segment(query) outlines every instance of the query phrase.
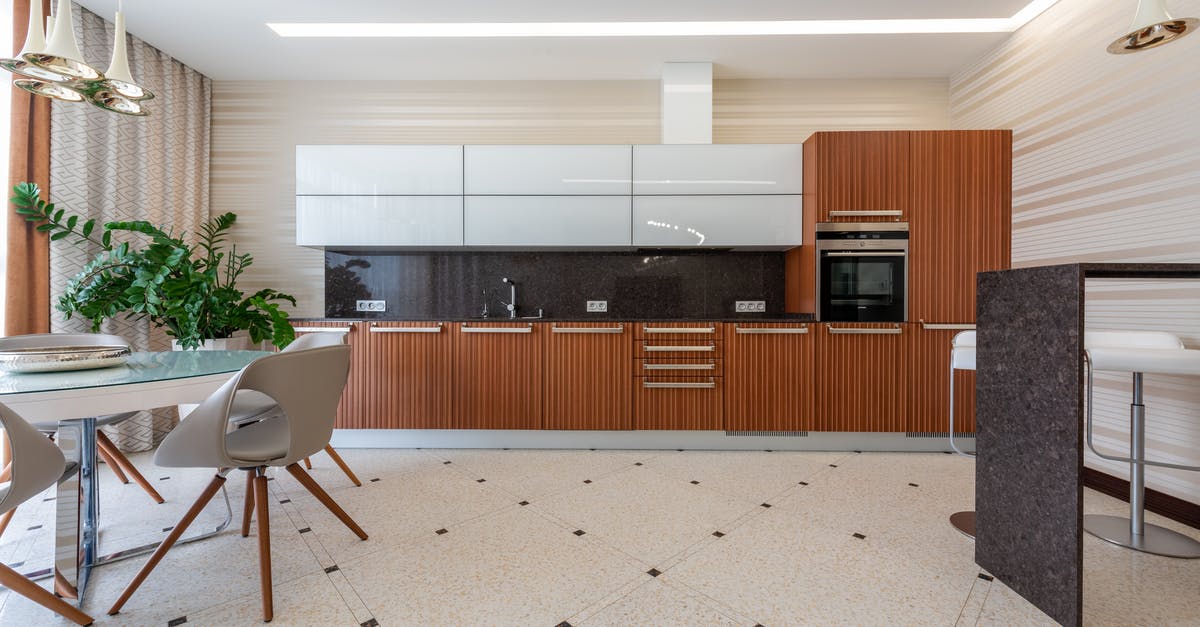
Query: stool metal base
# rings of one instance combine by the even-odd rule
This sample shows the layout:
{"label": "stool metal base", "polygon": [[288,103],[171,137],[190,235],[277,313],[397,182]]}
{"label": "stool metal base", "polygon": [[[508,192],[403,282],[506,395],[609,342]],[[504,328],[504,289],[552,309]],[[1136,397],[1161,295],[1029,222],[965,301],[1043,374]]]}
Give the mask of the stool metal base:
{"label": "stool metal base", "polygon": [[1196,559],[1200,557],[1200,542],[1190,537],[1162,527],[1148,523],[1144,524],[1144,533],[1139,537],[1132,536],[1129,518],[1104,515],[1084,515],[1084,529],[1093,535],[1113,544],[1152,554],[1169,557]]}
{"label": "stool metal base", "polygon": [[976,533],[976,511],[960,511],[951,515],[949,519],[952,526],[960,532],[974,540]]}

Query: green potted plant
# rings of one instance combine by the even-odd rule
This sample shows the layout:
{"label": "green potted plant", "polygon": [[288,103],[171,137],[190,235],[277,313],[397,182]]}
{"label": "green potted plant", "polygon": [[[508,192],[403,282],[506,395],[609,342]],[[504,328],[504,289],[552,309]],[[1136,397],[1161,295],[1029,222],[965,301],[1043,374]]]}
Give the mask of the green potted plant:
{"label": "green potted plant", "polygon": [[238,254],[235,246],[225,251],[225,236],[236,220],[234,212],[215,216],[199,227],[199,243],[190,246],[184,239],[185,233],[178,234],[145,221],[107,222],[97,231],[96,220],[83,220],[41,199],[37,184],[21,183],[14,186],[13,203],[18,213],[53,241],[73,238],[73,243],[85,248],[97,247],[100,251],[68,284],[56,306],[68,319],[77,315],[90,321],[95,332],[103,321],[122,314],[131,319],[145,318],[168,333],[180,348],[197,349],[209,341],[232,337],[235,332],[246,331],[254,344],[265,340],[282,349],[295,337],[287,313],[279,307],[285,302],[295,305],[295,297],[269,288],[247,295],[236,287],[237,280],[253,262],[250,254]]}

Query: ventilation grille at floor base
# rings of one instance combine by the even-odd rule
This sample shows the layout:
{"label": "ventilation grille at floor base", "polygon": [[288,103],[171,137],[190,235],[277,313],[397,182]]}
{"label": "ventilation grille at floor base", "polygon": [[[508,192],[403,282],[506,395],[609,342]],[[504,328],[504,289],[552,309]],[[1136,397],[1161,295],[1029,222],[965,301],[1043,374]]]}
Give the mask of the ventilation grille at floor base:
{"label": "ventilation grille at floor base", "polygon": [[[906,432],[904,437],[911,438],[948,438],[950,434],[947,432]],[[973,439],[976,435],[972,433],[956,432],[955,437]]]}
{"label": "ventilation grille at floor base", "polygon": [[808,437],[808,431],[725,431],[726,437],[743,437],[747,436],[754,437]]}

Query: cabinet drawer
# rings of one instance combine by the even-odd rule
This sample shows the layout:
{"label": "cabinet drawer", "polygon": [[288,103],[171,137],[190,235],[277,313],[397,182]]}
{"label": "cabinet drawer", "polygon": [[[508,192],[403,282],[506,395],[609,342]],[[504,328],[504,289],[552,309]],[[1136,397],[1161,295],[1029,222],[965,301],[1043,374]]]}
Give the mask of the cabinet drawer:
{"label": "cabinet drawer", "polygon": [[634,377],[634,415],[635,429],[644,430],[719,430],[723,428],[723,379],[719,377],[703,377],[655,376],[655,377]]}
{"label": "cabinet drawer", "polygon": [[717,339],[702,339],[698,338],[685,340],[639,340],[635,342],[634,353],[636,358],[651,359],[693,359],[697,360],[710,359],[721,359],[723,342]]}
{"label": "cabinet drawer", "polygon": [[695,321],[697,322],[672,322],[638,323],[635,327],[635,339],[642,340],[652,340],[705,339],[720,339],[722,330],[722,324],[717,322]]}
{"label": "cabinet drawer", "polygon": [[634,370],[634,376],[645,377],[677,376],[696,377],[720,377],[724,375],[723,359],[663,359],[637,359]]}

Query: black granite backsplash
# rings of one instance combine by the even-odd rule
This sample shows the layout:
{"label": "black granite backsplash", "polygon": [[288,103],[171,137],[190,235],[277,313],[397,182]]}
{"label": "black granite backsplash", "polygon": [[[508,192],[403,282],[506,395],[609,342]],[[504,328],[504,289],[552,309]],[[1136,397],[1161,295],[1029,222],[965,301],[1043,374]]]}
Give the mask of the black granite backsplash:
{"label": "black granite backsplash", "polygon": [[[325,252],[326,317],[369,319],[456,319],[480,316],[485,301],[493,319],[508,316],[500,300],[509,301],[509,287],[500,280],[507,276],[517,283],[519,316],[536,316],[540,307],[547,318],[648,319],[727,318],[733,315],[736,300],[766,300],[766,316],[784,315],[784,254],[780,252],[657,251],[653,252],[489,252],[343,253]],[[356,300],[385,300],[387,309],[382,314],[355,311]],[[608,300],[607,313],[586,313],[586,300]]]}

